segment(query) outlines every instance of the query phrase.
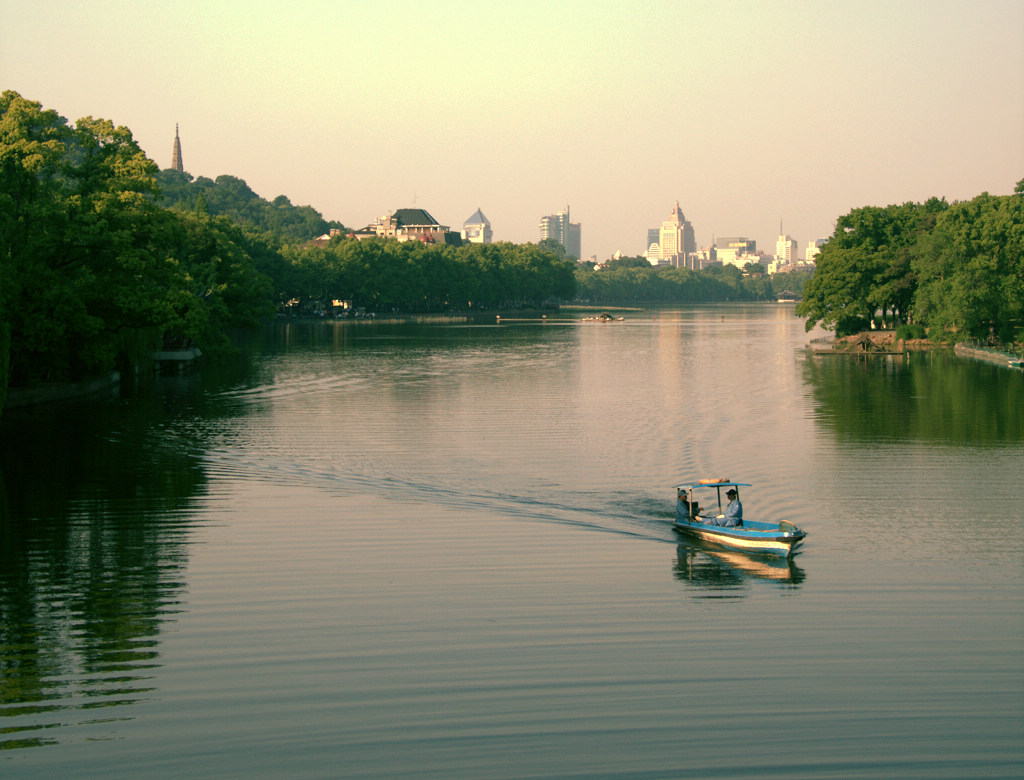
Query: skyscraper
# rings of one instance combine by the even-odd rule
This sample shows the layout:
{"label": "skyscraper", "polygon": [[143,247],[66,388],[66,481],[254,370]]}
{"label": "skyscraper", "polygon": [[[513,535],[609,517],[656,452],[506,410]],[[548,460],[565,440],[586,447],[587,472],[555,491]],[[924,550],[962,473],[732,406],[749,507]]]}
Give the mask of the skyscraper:
{"label": "skyscraper", "polygon": [[184,172],[183,168],[181,148],[178,125],[176,123],[176,130],[172,156],[171,168],[179,172]]}
{"label": "skyscraper", "polygon": [[667,220],[660,227],[648,230],[648,247],[645,256],[653,263],[657,264],[661,261],[676,267],[693,267],[688,256],[696,252],[695,234],[691,223],[687,221],[676,201]]}
{"label": "skyscraper", "polygon": [[781,234],[781,224],[780,227],[780,234],[778,237],[776,247],[776,259],[780,265],[786,265],[795,264],[798,258],[797,251],[798,245],[796,240],[792,239],[790,235],[786,234]]}
{"label": "skyscraper", "polygon": [[554,241],[563,247],[567,256],[579,259],[581,255],[581,223],[570,223],[570,210],[568,204],[564,211],[559,211],[555,214],[542,217],[539,225],[541,241],[549,239]]}

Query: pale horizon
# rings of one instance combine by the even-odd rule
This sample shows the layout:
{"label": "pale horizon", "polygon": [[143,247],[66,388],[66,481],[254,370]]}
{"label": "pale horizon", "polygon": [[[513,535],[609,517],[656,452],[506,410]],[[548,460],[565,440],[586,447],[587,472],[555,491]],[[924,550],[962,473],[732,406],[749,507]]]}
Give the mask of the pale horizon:
{"label": "pale horizon", "polygon": [[801,258],[809,242],[832,234],[834,220],[854,207],[941,198],[964,201],[984,192],[1007,195],[1024,175],[1024,3],[1002,0],[900,4],[864,0],[850,3],[557,2],[481,3],[387,4],[314,2],[181,2],[155,6],[112,0],[78,4],[0,0],[0,84],[68,118],[103,117],[126,127],[160,168],[170,168],[176,124],[180,127],[184,169],[195,177],[236,176],[269,201],[280,194],[356,229],[397,208],[421,207],[456,231],[479,207],[492,223],[495,241],[537,242],[539,218],[570,206],[573,222],[581,222],[583,257],[642,254],[648,229],[659,226],[676,201],[694,228],[698,247],[727,235],[754,238],[759,250],[773,254],[779,228],[798,241]]}

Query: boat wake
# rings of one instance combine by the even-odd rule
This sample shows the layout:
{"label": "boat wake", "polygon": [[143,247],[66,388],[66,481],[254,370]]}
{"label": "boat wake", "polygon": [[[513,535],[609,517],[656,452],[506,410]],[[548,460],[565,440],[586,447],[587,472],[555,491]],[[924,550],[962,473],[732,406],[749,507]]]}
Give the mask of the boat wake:
{"label": "boat wake", "polygon": [[299,461],[292,456],[285,460],[277,453],[229,449],[207,450],[201,457],[208,477],[213,480],[253,480],[268,484],[306,487],[338,495],[369,493],[408,503],[422,502],[453,509],[480,512],[502,519],[555,523],[622,535],[676,543],[672,530],[673,508],[655,497],[635,497],[624,492],[601,493],[594,491],[575,493],[563,491],[554,485],[538,486],[553,491],[550,495],[527,495],[452,481],[440,482],[431,474],[430,479],[401,476],[395,473],[375,473],[337,468],[339,464],[315,460]]}

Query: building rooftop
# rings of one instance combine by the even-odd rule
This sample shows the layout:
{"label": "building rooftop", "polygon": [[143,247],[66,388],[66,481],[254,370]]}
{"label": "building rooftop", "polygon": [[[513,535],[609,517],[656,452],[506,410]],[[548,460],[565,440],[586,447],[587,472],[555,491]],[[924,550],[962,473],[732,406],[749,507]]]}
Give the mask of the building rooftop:
{"label": "building rooftop", "polygon": [[465,225],[485,225],[490,226],[489,220],[483,215],[482,211],[479,207],[474,214],[463,223]]}
{"label": "building rooftop", "polygon": [[429,213],[422,209],[414,208],[403,208],[395,211],[392,216],[395,220],[397,227],[420,226],[435,226],[439,224]]}

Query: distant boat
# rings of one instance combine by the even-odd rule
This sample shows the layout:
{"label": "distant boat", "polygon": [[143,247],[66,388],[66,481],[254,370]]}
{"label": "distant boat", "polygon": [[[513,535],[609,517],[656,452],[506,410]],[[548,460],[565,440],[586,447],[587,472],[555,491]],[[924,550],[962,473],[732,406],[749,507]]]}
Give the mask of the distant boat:
{"label": "distant boat", "polygon": [[616,318],[607,312],[603,312],[596,317],[585,317],[584,321],[608,322],[619,321],[623,321],[625,317],[620,317]]}
{"label": "distant boat", "polygon": [[[674,527],[677,531],[710,543],[745,552],[790,557],[808,534],[793,523],[783,520],[779,522],[751,520],[744,517],[738,526],[719,526],[708,521],[724,516],[723,491],[735,490],[739,499],[739,488],[752,486],[747,483],[738,483],[723,479],[706,479],[677,485],[676,516]],[[712,507],[696,506],[704,495],[708,496]],[[698,508],[696,513],[691,513],[690,507]]]}

